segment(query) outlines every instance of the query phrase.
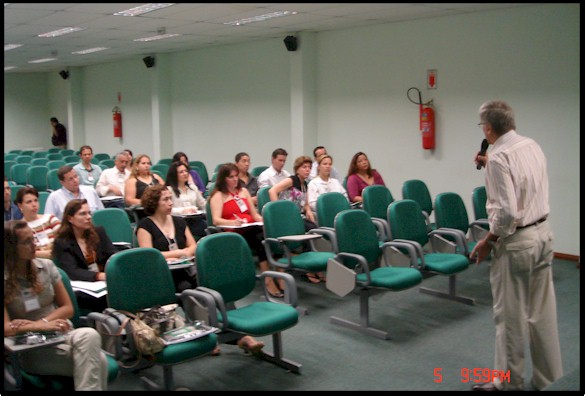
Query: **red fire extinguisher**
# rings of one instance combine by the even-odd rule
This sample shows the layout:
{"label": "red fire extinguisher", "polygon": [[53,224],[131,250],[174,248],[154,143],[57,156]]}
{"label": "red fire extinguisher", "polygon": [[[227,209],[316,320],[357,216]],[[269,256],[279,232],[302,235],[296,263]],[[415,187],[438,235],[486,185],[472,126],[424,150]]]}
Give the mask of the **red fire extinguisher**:
{"label": "red fire extinguisher", "polygon": [[[429,106],[432,106],[432,100],[426,103],[422,103],[421,93],[417,88],[413,87],[408,90],[407,95],[412,102],[419,105],[420,113],[419,121],[420,125],[419,127],[422,134],[422,143],[423,149],[427,149],[430,150],[435,148],[435,123],[434,110]],[[408,95],[411,89],[418,91],[419,99],[418,103],[412,101]]]}
{"label": "red fire extinguisher", "polygon": [[122,116],[121,111],[117,106],[112,109],[113,115],[113,119],[114,137],[122,138]]}

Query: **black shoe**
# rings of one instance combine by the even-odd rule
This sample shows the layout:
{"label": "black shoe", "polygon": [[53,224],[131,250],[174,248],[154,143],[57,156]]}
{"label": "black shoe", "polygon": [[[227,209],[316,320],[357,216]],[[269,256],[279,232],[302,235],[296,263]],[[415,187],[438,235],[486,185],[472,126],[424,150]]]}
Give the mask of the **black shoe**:
{"label": "black shoe", "polygon": [[488,382],[486,383],[473,385],[472,387],[472,391],[499,391],[499,390],[492,382]]}

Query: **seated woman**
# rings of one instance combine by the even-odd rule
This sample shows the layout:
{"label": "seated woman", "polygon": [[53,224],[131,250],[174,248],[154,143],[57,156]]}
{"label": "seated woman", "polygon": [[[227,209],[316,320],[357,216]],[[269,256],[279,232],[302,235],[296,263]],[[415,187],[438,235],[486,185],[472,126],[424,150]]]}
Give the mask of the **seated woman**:
{"label": "seated woman", "polygon": [[[190,181],[191,183],[196,185],[201,194],[204,194],[206,190],[206,186],[205,183],[199,174],[195,169],[189,169]],[[183,152],[176,152],[172,158],[172,162],[181,162],[185,164],[190,168],[189,161],[187,155]]]}
{"label": "seated woman", "polygon": [[249,173],[250,163],[250,158],[248,154],[244,152],[241,152],[235,155],[235,163],[238,168],[239,172],[239,183],[240,187],[245,187],[249,192],[252,199],[252,203],[257,207],[257,194],[259,187],[258,188],[257,178]]}
{"label": "seated woman", "polygon": [[339,180],[331,177],[331,172],[333,165],[333,160],[331,156],[327,154],[323,154],[317,158],[317,175],[309,182],[308,187],[309,205],[312,211],[316,214],[316,209],[317,201],[320,195],[329,192],[338,192],[344,195],[347,200],[348,197],[347,192]]}
{"label": "seated woman", "polygon": [[[218,171],[215,187],[209,199],[211,214],[213,225],[220,226],[224,225],[235,226],[239,226],[245,223],[262,221],[262,217],[258,213],[255,207],[251,202],[251,197],[247,189],[239,186],[238,167],[232,163],[222,164]],[[270,269],[265,250],[261,242],[263,238],[263,229],[260,227],[247,227],[242,229],[226,230],[237,232],[245,238],[253,254],[257,255],[259,262],[260,271],[264,272]],[[274,297],[283,297],[283,293],[275,283],[273,278],[265,278],[266,285],[268,293]]]}
{"label": "seated woman", "polygon": [[23,218],[32,230],[34,235],[36,250],[36,257],[41,258],[51,259],[52,255],[52,248],[56,232],[61,227],[61,222],[57,217],[52,214],[39,214],[39,204],[38,200],[39,194],[35,188],[31,187],[23,187],[17,192],[16,202],[24,216]]}
{"label": "seated woman", "polygon": [[145,216],[143,208],[138,208],[141,204],[141,198],[146,188],[155,185],[164,185],[165,183],[160,176],[151,172],[150,168],[152,164],[149,156],[145,154],[142,154],[137,156],[134,160],[130,176],[126,179],[124,189],[124,196],[125,202],[128,207],[132,207],[135,213],[135,220],[137,221]]}
{"label": "seated woman", "polygon": [[385,185],[383,178],[377,171],[376,169],[372,169],[371,165],[366,154],[362,152],[358,152],[351,159],[347,177],[347,188],[348,196],[351,202],[358,203],[363,202],[362,193],[364,188],[370,185]]}
{"label": "seated woman", "polygon": [[[185,220],[180,217],[172,216],[171,212],[173,207],[172,194],[165,185],[155,185],[146,189],[141,200],[142,205],[147,216],[138,222],[136,230],[137,240],[139,247],[153,247],[160,251],[167,260],[193,257],[196,249],[196,242]],[[185,268],[171,270],[176,292],[181,292],[186,289],[192,289],[197,287],[193,271]]]}
{"label": "seated woman", "polygon": [[19,365],[29,373],[41,375],[56,375],[73,377],[75,390],[107,390],[108,363],[106,357],[101,348],[101,336],[95,329],[88,327],[73,329],[70,320],[74,313],[73,305],[59,272],[51,260],[35,257],[35,247],[33,233],[25,221],[14,220],[5,223],[4,252],[4,336],[13,336],[33,331],[59,331],[67,334],[64,343],[44,348],[36,348],[19,354]]}
{"label": "seated woman", "polygon": [[[105,265],[110,256],[119,251],[112,243],[103,226],[95,226],[92,222],[92,218],[88,203],[85,199],[72,199],[65,207],[61,226],[57,232],[53,246],[52,257],[73,281],[106,281]],[[102,312],[107,306],[106,296],[96,298],[84,293],[77,293],[79,307],[93,311]]]}
{"label": "seated woman", "polygon": [[286,178],[270,188],[269,193],[271,201],[280,200],[289,200],[295,203],[299,208],[301,212],[305,217],[305,232],[317,227],[315,216],[309,205],[309,198],[307,193],[308,189],[308,184],[307,179],[311,170],[312,160],[309,156],[301,156],[296,158],[293,167],[294,175]]}
{"label": "seated woman", "polygon": [[197,240],[206,235],[205,232],[207,225],[205,214],[197,215],[192,215],[199,211],[205,211],[206,201],[196,186],[190,182],[189,173],[189,166],[182,162],[171,162],[166,178],[166,185],[171,194],[173,205],[171,215],[184,216],[188,226],[193,236]]}

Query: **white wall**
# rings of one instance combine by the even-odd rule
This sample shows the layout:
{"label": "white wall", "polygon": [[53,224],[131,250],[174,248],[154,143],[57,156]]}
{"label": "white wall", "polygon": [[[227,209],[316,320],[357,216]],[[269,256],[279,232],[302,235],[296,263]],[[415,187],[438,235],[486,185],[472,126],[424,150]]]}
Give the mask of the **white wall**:
{"label": "white wall", "polygon": [[[484,136],[477,126],[477,110],[483,101],[499,98],[508,101],[515,109],[518,132],[533,137],[542,145],[549,162],[552,227],[556,235],[555,251],[579,256],[579,126],[579,65],[579,4],[529,6],[451,17],[437,18],[299,36],[300,47],[296,52],[287,52],[281,38],[157,56],[157,67],[146,69],[141,58],[108,64],[72,69],[70,78],[64,82],[55,72],[49,75],[5,73],[5,149],[50,145],[49,116],[73,123],[73,149],[88,143],[97,152],[115,153],[122,148],[131,148],[135,154],[148,153],[154,161],[180,150],[214,168],[217,163],[231,161],[238,151],[247,151],[252,157],[253,166],[269,164],[271,150],[281,146],[290,152],[287,169],[291,169],[295,156],[311,153],[313,145],[325,144],[338,169],[345,174],[351,156],[358,151],[366,152],[397,200],[401,198],[401,184],[407,179],[420,178],[428,184],[432,194],[453,190],[463,197],[472,218],[470,191],[483,183],[483,171],[476,171],[473,159]],[[437,148],[432,151],[422,149],[417,106],[407,99],[406,92],[411,86],[420,88],[425,102],[433,98],[437,120]],[[112,109],[117,103],[117,92],[122,94],[124,138],[112,138]],[[426,90],[426,69],[438,70],[437,90]]]}

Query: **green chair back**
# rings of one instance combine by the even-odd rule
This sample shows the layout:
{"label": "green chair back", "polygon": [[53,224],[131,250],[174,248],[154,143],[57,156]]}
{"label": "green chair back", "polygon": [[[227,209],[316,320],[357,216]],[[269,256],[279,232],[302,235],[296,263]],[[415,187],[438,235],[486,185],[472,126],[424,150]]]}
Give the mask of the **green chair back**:
{"label": "green chair back", "polygon": [[[282,236],[295,235],[301,235],[305,234],[305,229],[304,222],[298,207],[294,202],[287,200],[279,200],[275,201],[271,201],[265,204],[262,213],[264,225],[264,238],[277,238]],[[273,254],[282,254],[282,249],[272,242],[271,246]],[[287,244],[291,249],[295,249],[302,245],[301,242]]]}
{"label": "green chair back", "polygon": [[462,198],[456,193],[452,192],[444,192],[439,194],[435,198],[435,221],[438,228],[451,228],[460,230],[465,234],[467,234],[469,227],[469,217]]}
{"label": "green chair back", "polygon": [[429,240],[428,232],[424,216],[420,207],[416,201],[407,199],[402,200],[393,202],[388,209],[388,217],[390,221],[391,232],[393,239],[403,239],[416,241],[423,247]]}
{"label": "green chair back", "polygon": [[33,156],[33,159],[38,158],[46,158],[48,154],[48,151],[36,151],[38,152],[34,152],[32,156]]}
{"label": "green chair back", "polygon": [[336,192],[330,192],[319,195],[316,206],[317,214],[317,219],[319,227],[334,227],[334,222],[336,215],[342,211],[351,209],[351,205],[347,199],[342,193]]}
{"label": "green chair back", "polygon": [[268,166],[257,166],[252,169],[250,173],[251,173],[252,176],[257,177],[265,170],[269,168]]}
{"label": "green chair back", "polygon": [[32,166],[45,165],[47,164],[48,160],[46,157],[38,157],[32,159],[31,164]]}
{"label": "green chair back", "polygon": [[115,166],[115,161],[112,159],[109,158],[107,159],[100,160],[99,165],[101,166],[103,165],[107,167],[105,168],[111,168]]}
{"label": "green chair back", "polygon": [[48,161],[46,165],[49,169],[49,170],[54,169],[58,169],[62,166],[66,165],[65,161],[61,160],[63,159],[59,159],[57,160],[52,160]]}
{"label": "green chair back", "polygon": [[197,171],[203,182],[206,186],[209,182],[209,174],[207,169],[205,165],[202,161],[198,161],[194,160],[195,161],[189,161],[189,166]]}
{"label": "green chair back", "polygon": [[27,183],[27,171],[30,166],[30,163],[15,163],[11,168],[11,180],[20,185],[26,185]]}
{"label": "green chair back", "polygon": [[150,169],[152,172],[156,171],[161,172],[159,173],[165,176],[162,176],[163,180],[165,180],[169,169],[169,165],[168,164],[160,163],[159,161],[159,163],[152,165]]}
{"label": "green chair back", "polygon": [[433,210],[433,204],[430,192],[425,182],[421,180],[416,179],[412,179],[404,182],[402,188],[402,195],[403,199],[410,199],[414,200],[418,202],[422,210],[426,212],[430,216]]}
{"label": "green chair back", "polygon": [[50,154],[55,153],[60,153],[62,149],[58,147],[52,147],[47,150]]}
{"label": "green chair back", "polygon": [[270,202],[270,198],[269,193],[270,186],[266,186],[268,187],[263,187],[258,190],[257,193],[257,203],[258,211],[261,215],[264,207],[266,203]]}
{"label": "green chair back", "polygon": [[363,209],[372,217],[386,220],[388,205],[392,203],[394,199],[390,191],[386,186],[380,185],[369,185],[362,191],[363,203]]}
{"label": "green chair back", "polygon": [[39,209],[38,213],[43,214],[45,209],[47,199],[50,194],[48,191],[39,191],[38,204],[39,202]]}
{"label": "green chair back", "polygon": [[14,202],[16,198],[17,194],[20,189],[25,187],[25,185],[15,184],[16,185],[11,185],[11,201]]}
{"label": "green chair back", "polygon": [[77,154],[76,156],[76,151],[72,149],[64,149],[62,150],[61,151],[61,155],[62,153],[63,157],[69,156],[73,156],[74,155],[78,158]]}
{"label": "green chair back", "polygon": [[62,159],[67,163],[74,163],[72,162],[79,163],[80,161],[80,160],[79,156],[75,155],[63,155],[63,157]]}
{"label": "green chair back", "polygon": [[103,226],[108,236],[112,242],[125,242],[134,246],[133,233],[133,229],[128,216],[125,210],[118,208],[103,208],[95,211],[92,216],[92,220],[95,225]]}
{"label": "green chair back", "polygon": [[102,160],[111,159],[111,157],[109,154],[105,153],[97,153],[92,157],[99,161],[100,163]]}
{"label": "green chair back", "polygon": [[172,162],[172,158],[161,158],[157,163],[157,164],[170,165]]}
{"label": "green chair back", "polygon": [[27,180],[26,184],[31,185],[39,191],[43,191],[47,190],[48,185],[47,184],[47,176],[49,169],[47,166],[30,166],[26,172],[26,180]]}
{"label": "green chair back", "polygon": [[12,160],[6,160],[5,158],[4,165],[4,175],[7,176],[9,180],[12,180],[11,168],[16,164],[16,161]]}
{"label": "green chair back", "polygon": [[63,186],[62,185],[58,177],[58,169],[50,169],[47,174],[47,189],[50,190],[55,191],[61,188]]}
{"label": "green chair back", "polygon": [[63,155],[61,153],[57,152],[52,152],[54,153],[50,153],[47,155],[47,159],[50,161],[57,160],[61,160],[63,159]]}
{"label": "green chair back", "polygon": [[21,163],[30,164],[33,158],[32,155],[25,155],[21,154],[15,159],[17,163],[23,164]]}
{"label": "green chair back", "polygon": [[487,198],[486,190],[485,186],[480,186],[473,189],[472,196],[472,201],[475,219],[488,219],[486,208]]}
{"label": "green chair back", "polygon": [[[369,263],[374,263],[379,259],[381,252],[376,229],[369,214],[364,209],[348,209],[338,213],[335,218],[334,225],[337,241],[337,250],[341,252],[359,254]],[[352,263],[352,259],[347,261]]]}
{"label": "green chair back", "polygon": [[[254,290],[256,284],[255,273],[256,269],[251,251],[246,241],[240,234],[229,232],[224,232],[206,236],[199,241],[196,253],[198,284],[218,291],[226,303],[237,301],[247,296]],[[218,265],[217,257],[222,257],[221,265]]]}
{"label": "green chair back", "polygon": [[134,312],[159,304],[163,305],[177,302],[175,287],[168,264],[160,251],[154,248],[135,248],[118,252],[110,257],[105,270],[108,283],[108,292],[107,296],[108,306],[112,308]]}

